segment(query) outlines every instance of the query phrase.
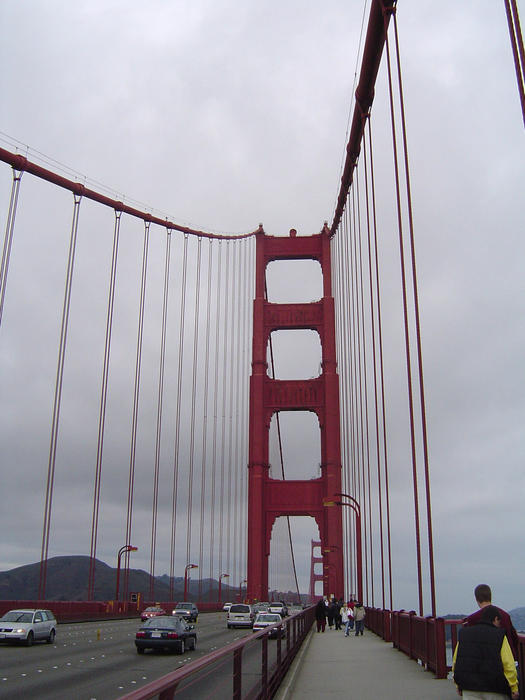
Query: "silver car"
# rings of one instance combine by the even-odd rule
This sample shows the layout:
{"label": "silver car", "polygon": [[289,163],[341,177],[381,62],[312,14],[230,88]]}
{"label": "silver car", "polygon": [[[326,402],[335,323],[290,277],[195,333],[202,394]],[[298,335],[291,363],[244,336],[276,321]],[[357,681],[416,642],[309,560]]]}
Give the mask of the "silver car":
{"label": "silver car", "polygon": [[194,603],[190,602],[179,602],[172,611],[172,615],[177,616],[187,621],[192,622],[197,622],[199,612],[197,607]]}
{"label": "silver car", "polygon": [[44,640],[49,643],[53,643],[55,639],[57,622],[53,614],[50,610],[37,609],[16,609],[5,613],[0,619],[0,642],[7,642],[12,641],[21,642],[30,647],[34,641],[40,640]]}

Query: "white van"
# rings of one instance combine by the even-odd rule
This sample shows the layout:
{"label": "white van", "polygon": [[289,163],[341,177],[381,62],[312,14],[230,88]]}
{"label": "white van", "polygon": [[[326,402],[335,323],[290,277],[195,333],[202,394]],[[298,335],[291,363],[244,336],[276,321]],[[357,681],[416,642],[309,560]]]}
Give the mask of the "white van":
{"label": "white van", "polygon": [[247,604],[232,604],[227,615],[227,625],[228,629],[239,627],[252,627],[254,616],[251,606]]}

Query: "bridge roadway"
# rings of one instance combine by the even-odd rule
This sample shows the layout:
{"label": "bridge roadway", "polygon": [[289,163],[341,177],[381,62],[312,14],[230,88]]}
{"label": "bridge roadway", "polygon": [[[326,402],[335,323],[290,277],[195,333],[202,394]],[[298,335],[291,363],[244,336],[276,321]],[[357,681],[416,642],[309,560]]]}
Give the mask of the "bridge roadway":
{"label": "bridge roadway", "polygon": [[[29,647],[0,644],[0,700],[23,700],[28,697],[43,700],[114,700],[174,670],[251,632],[243,629],[227,630],[225,613],[207,613],[199,615],[197,625],[197,650],[180,655],[150,651],[138,656],[134,643],[135,633],[140,625],[140,619],[132,620],[59,624],[54,645],[41,642]],[[213,688],[213,697],[217,699],[219,686],[224,685],[224,697],[231,697],[231,663],[222,669],[215,669],[209,680],[209,686]]]}

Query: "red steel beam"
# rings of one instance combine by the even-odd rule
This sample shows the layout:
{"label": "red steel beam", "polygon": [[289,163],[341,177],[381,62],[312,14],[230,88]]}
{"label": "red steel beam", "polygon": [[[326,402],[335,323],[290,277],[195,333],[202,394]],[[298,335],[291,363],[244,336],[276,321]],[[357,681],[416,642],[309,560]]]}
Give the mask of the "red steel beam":
{"label": "red steel beam", "polygon": [[375,84],[381,60],[391,14],[394,10],[397,0],[372,0],[358,86],[355,95],[356,101],[354,109],[349,140],[346,148],[347,152],[337,204],[331,228],[332,237],[337,230],[343,213],[348,192],[352,182],[354,171],[360,151],[367,116],[371,107],[374,97]]}
{"label": "red steel beam", "polygon": [[206,232],[179,225],[166,219],[162,219],[151,214],[129,206],[120,201],[108,197],[86,187],[82,183],[68,179],[30,161],[22,155],[13,153],[0,147],[0,160],[11,165],[16,171],[27,172],[58,186],[68,190],[79,196],[88,198],[104,205],[151,223],[157,224],[171,230],[176,230],[183,233],[200,237],[232,240],[254,236],[257,231],[238,235],[227,234],[223,235]]}

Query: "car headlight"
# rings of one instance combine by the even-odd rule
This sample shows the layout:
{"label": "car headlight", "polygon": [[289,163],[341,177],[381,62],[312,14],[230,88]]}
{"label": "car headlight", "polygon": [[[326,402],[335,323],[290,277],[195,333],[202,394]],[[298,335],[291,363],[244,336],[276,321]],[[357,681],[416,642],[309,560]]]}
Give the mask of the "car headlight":
{"label": "car headlight", "polygon": [[20,629],[15,629],[14,632],[18,634],[22,634],[28,631],[23,628],[18,628]]}

